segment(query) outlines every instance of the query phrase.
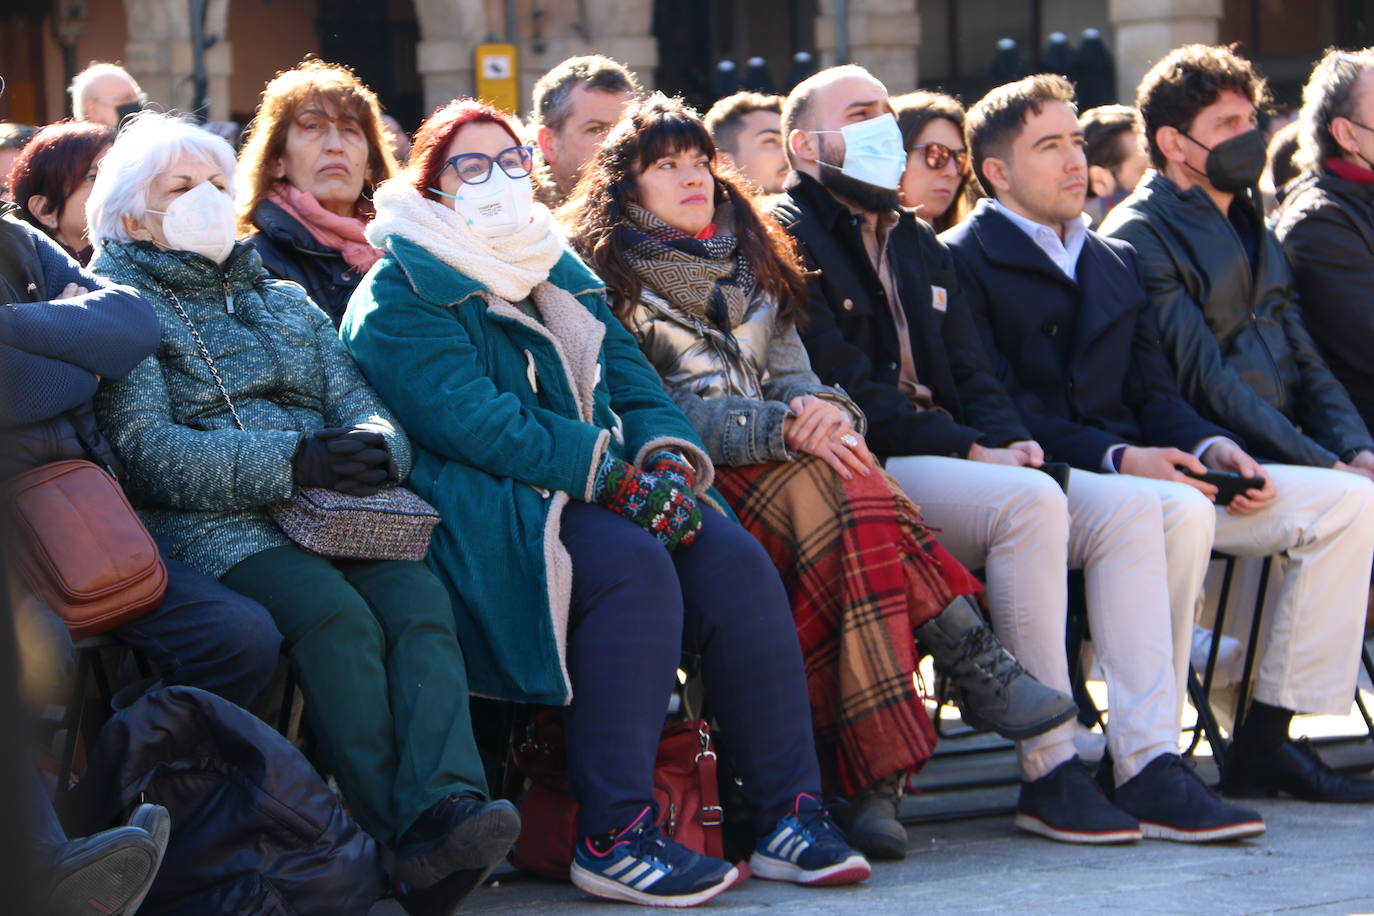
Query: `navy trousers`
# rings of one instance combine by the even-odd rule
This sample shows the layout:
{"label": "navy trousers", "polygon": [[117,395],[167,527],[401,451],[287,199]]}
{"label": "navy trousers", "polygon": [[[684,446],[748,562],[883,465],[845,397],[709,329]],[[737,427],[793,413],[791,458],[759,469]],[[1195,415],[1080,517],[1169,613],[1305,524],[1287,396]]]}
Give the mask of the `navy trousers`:
{"label": "navy trousers", "polygon": [[567,659],[574,699],[566,716],[569,780],[580,805],[577,831],[584,837],[629,826],[652,801],[652,770],[682,651],[699,654],[708,707],[729,739],[735,769],[753,806],[757,833],[768,833],[801,792],[819,794],[820,786],[802,658],[786,592],[765,550],[745,529],[707,508],[695,543],[669,554],[656,539],[629,521],[598,505],[574,502],[565,509],[560,530],[574,569]]}

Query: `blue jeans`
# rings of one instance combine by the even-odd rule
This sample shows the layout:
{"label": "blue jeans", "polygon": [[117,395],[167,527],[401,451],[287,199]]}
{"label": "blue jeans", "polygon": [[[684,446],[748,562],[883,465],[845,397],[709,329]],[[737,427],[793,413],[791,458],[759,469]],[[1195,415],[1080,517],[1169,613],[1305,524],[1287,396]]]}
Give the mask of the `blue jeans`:
{"label": "blue jeans", "polygon": [[764,548],[745,529],[708,508],[695,542],[670,555],[656,539],[626,519],[599,506],[574,501],[563,511],[560,532],[574,567],[567,658],[574,698],[565,720],[570,784],[579,803],[578,832],[582,837],[627,827],[653,799],[652,770],[682,650],[699,654],[708,707],[729,739],[735,770],[754,809],[755,828],[762,836],[792,807],[797,793],[820,794],[820,781],[801,655],[787,594]]}
{"label": "blue jeans", "polygon": [[165,684],[198,687],[245,708],[269,684],[277,665],[282,638],[270,614],[257,602],[171,558],[166,542],[156,539],[168,570],[168,585],[162,604],[150,614],[109,631],[110,635],[131,648],[157,670]]}

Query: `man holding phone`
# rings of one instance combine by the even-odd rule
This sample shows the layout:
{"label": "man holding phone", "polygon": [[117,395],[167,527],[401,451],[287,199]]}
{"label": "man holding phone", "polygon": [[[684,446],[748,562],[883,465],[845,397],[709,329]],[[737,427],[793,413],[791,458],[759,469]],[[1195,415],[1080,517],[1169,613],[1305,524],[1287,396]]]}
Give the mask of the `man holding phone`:
{"label": "man holding phone", "polygon": [[[1100,236],[1082,222],[1087,165],[1070,83],[1057,76],[1041,75],[996,88],[969,110],[966,127],[975,173],[989,194],[968,220],[943,235],[999,376],[1048,456],[1099,473],[1129,475],[1158,496],[1164,517],[1166,562],[1172,603],[1190,606],[1201,588],[1208,547],[1243,556],[1284,555],[1284,579],[1271,591],[1253,701],[1242,722],[1223,772],[1222,791],[1242,798],[1284,792],[1299,798],[1330,801],[1374,801],[1374,784],[1331,771],[1309,748],[1287,737],[1294,712],[1345,714],[1353,696],[1374,531],[1374,488],[1357,475],[1310,468],[1257,464],[1225,430],[1203,419],[1179,394],[1161,344],[1157,318],[1130,245]],[[1180,645],[1176,658],[1182,680],[1188,651]],[[1216,475],[1220,470],[1249,480]]]}

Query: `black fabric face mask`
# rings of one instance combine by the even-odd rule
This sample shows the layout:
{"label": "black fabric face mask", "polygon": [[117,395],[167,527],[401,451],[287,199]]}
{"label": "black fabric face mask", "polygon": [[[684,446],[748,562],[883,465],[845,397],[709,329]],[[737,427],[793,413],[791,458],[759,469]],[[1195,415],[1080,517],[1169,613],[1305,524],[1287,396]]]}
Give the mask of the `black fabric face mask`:
{"label": "black fabric face mask", "polygon": [[1187,134],[1183,135],[1207,151],[1205,175],[1215,189],[1225,193],[1239,193],[1257,185],[1266,163],[1266,144],[1262,133],[1256,128],[1219,143],[1213,147],[1208,147]]}
{"label": "black fabric face mask", "polygon": [[144,110],[146,106],[144,102],[140,101],[135,101],[114,107],[118,119],[117,123],[122,126],[124,122],[127,118]]}

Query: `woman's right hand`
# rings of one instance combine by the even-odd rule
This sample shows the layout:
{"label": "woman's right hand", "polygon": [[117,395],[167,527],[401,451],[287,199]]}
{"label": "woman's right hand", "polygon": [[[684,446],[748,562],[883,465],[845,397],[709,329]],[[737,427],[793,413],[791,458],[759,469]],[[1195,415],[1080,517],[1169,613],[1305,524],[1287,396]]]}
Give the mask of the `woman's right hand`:
{"label": "woman's right hand", "polygon": [[868,449],[862,436],[854,430],[850,416],[838,406],[815,396],[806,395],[793,398],[789,405],[794,415],[785,419],[783,429],[784,443],[789,449],[814,455],[824,460],[846,480],[852,480],[855,472],[867,477],[878,466],[878,462]]}
{"label": "woman's right hand", "polygon": [[701,509],[691,492],[684,490],[667,477],[641,471],[627,462],[606,453],[596,475],[593,497],[594,501],[636,524],[657,539],[671,552],[680,546],[687,546],[695,540],[702,523]]}
{"label": "woman's right hand", "polygon": [[302,439],[293,457],[293,479],[300,487],[319,487],[359,496],[368,496],[377,493],[380,485],[392,476],[390,456],[384,438],[379,433],[353,428],[326,427]]}

